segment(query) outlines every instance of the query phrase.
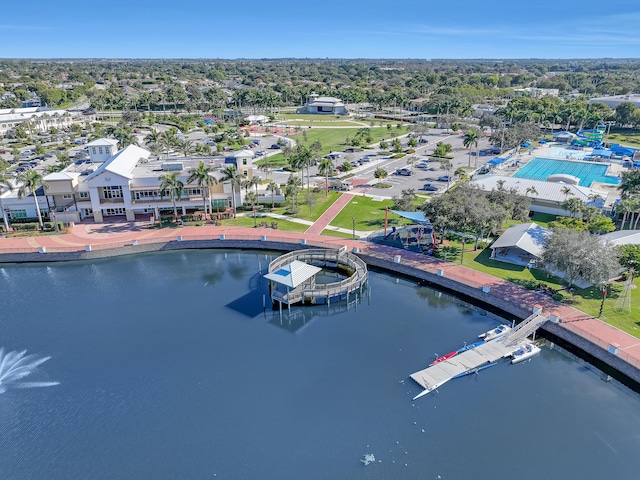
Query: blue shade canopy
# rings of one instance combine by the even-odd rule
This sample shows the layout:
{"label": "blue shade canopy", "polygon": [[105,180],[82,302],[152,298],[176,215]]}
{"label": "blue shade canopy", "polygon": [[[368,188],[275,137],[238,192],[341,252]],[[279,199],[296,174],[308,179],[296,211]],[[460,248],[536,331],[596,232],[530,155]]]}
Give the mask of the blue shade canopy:
{"label": "blue shade canopy", "polygon": [[504,163],[508,159],[506,158],[497,157],[486,163],[489,165],[498,165]]}
{"label": "blue shade canopy", "polygon": [[417,223],[425,225],[429,225],[431,224],[428,218],[425,217],[424,212],[419,211],[417,212],[411,212],[391,210],[391,212],[401,216],[409,219]]}

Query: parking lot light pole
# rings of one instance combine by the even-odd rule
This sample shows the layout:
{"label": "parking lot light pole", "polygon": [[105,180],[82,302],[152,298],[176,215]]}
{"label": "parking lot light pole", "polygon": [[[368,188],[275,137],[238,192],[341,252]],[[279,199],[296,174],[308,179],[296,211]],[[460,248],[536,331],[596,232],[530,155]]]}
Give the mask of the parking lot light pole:
{"label": "parking lot light pole", "polygon": [[352,236],[354,240],[356,238],[355,233],[355,217],[352,217]]}

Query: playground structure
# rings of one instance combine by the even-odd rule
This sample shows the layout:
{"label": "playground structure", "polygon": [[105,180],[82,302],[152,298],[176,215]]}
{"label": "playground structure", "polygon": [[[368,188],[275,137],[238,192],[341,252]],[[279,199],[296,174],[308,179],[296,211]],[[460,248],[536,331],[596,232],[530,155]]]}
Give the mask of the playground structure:
{"label": "playground structure", "polygon": [[626,156],[633,157],[637,149],[625,147],[615,143],[608,144],[605,149],[603,141],[607,126],[600,123],[595,129],[587,129],[578,131],[576,134],[578,138],[573,140],[572,145],[579,147],[589,147],[595,150],[591,157],[604,157],[609,158],[612,156],[624,157]]}
{"label": "playground structure", "polygon": [[391,212],[397,214],[414,222],[413,224],[398,227],[393,225],[388,233],[386,215],[385,218],[385,227],[383,235],[374,237],[372,241],[382,244],[417,252],[426,252],[433,249],[436,244],[435,233],[428,218],[425,217],[423,212],[406,212],[391,210]]}

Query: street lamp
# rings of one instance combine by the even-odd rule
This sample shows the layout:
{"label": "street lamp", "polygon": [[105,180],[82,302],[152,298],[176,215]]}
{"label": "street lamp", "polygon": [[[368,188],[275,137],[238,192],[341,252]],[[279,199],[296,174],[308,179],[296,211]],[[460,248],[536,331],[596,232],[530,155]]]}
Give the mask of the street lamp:
{"label": "street lamp", "polygon": [[352,236],[354,240],[356,238],[355,231],[355,217],[352,217]]}
{"label": "street lamp", "polygon": [[602,316],[604,304],[607,294],[607,286],[603,284],[601,288],[602,295],[602,299],[598,316],[599,319]]}

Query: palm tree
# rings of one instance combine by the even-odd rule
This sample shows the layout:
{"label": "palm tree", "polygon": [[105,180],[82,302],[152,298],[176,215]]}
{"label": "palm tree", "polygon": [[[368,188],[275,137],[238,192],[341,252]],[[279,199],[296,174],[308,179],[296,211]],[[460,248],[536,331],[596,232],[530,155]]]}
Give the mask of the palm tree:
{"label": "palm tree", "polygon": [[187,182],[188,184],[196,181],[198,186],[201,188],[203,196],[203,201],[205,220],[207,219],[207,202],[210,206],[210,195],[212,186],[218,183],[218,181],[216,177],[212,175],[213,170],[211,167],[205,166],[203,162],[199,162],[197,168],[191,170]]}
{"label": "palm tree", "polygon": [[144,140],[145,146],[149,147],[151,151],[154,155],[159,156],[161,152],[163,147],[162,142],[162,137],[160,133],[156,129],[152,129],[150,133],[146,136]]}
{"label": "palm tree", "polygon": [[168,173],[157,178],[161,181],[160,190],[160,197],[162,198],[166,192],[173,204],[174,214],[174,220],[177,220],[178,215],[176,201],[180,200],[184,187],[184,183],[177,178],[178,173]]}
{"label": "palm tree", "polygon": [[569,196],[573,196],[574,194],[569,186],[565,186],[563,187],[562,187],[561,191],[565,197],[565,201]]}
{"label": "palm tree", "polygon": [[192,152],[193,148],[193,143],[191,140],[185,139],[184,140],[180,140],[178,143],[178,147],[185,157],[186,157]]}
{"label": "palm tree", "polygon": [[[471,153],[471,149],[477,147],[478,143],[478,133],[472,129],[467,132],[464,136],[463,144],[465,148],[469,149],[469,156],[468,167],[470,167]],[[477,155],[475,163],[477,167]]]}
{"label": "palm tree", "polygon": [[530,193],[533,197],[533,195],[538,195],[537,188],[536,190],[535,186],[531,186],[526,189],[526,195],[524,196],[528,196]]}
{"label": "palm tree", "polygon": [[133,134],[129,127],[119,128],[114,132],[114,136],[118,141],[120,149],[130,145],[137,145],[137,135]]}
{"label": "palm tree", "polygon": [[318,167],[318,171],[321,175],[325,176],[325,196],[328,196],[328,179],[329,175],[333,172],[334,168],[333,163],[330,158],[323,158],[320,163]]}
{"label": "palm tree", "polygon": [[574,218],[578,213],[582,211],[586,204],[581,200],[577,198],[572,198],[567,200],[562,204],[562,208],[570,212],[572,218]]}
{"label": "palm tree", "polygon": [[9,230],[9,225],[8,218],[3,206],[2,199],[2,190],[6,188],[9,191],[13,191],[13,186],[10,181],[11,177],[7,174],[9,166],[6,162],[0,160],[0,211],[1,211],[5,227],[5,231],[8,232]]}
{"label": "palm tree", "polygon": [[18,175],[17,180],[20,185],[18,192],[18,198],[21,199],[26,195],[32,194],[33,196],[39,223],[41,230],[44,226],[36,192],[37,189],[41,186],[48,187],[47,183],[43,181],[42,175],[38,172],[34,170],[28,170]]}
{"label": "palm tree", "polygon": [[266,189],[271,192],[272,200],[272,208],[276,207],[275,206],[275,194],[278,189],[278,185],[272,180],[267,184]]}
{"label": "palm tree", "polygon": [[223,176],[223,181],[230,181],[231,185],[232,195],[233,217],[236,218],[236,210],[237,210],[235,194],[235,188],[241,185],[242,177],[235,166],[231,165],[224,168],[221,172]]}

